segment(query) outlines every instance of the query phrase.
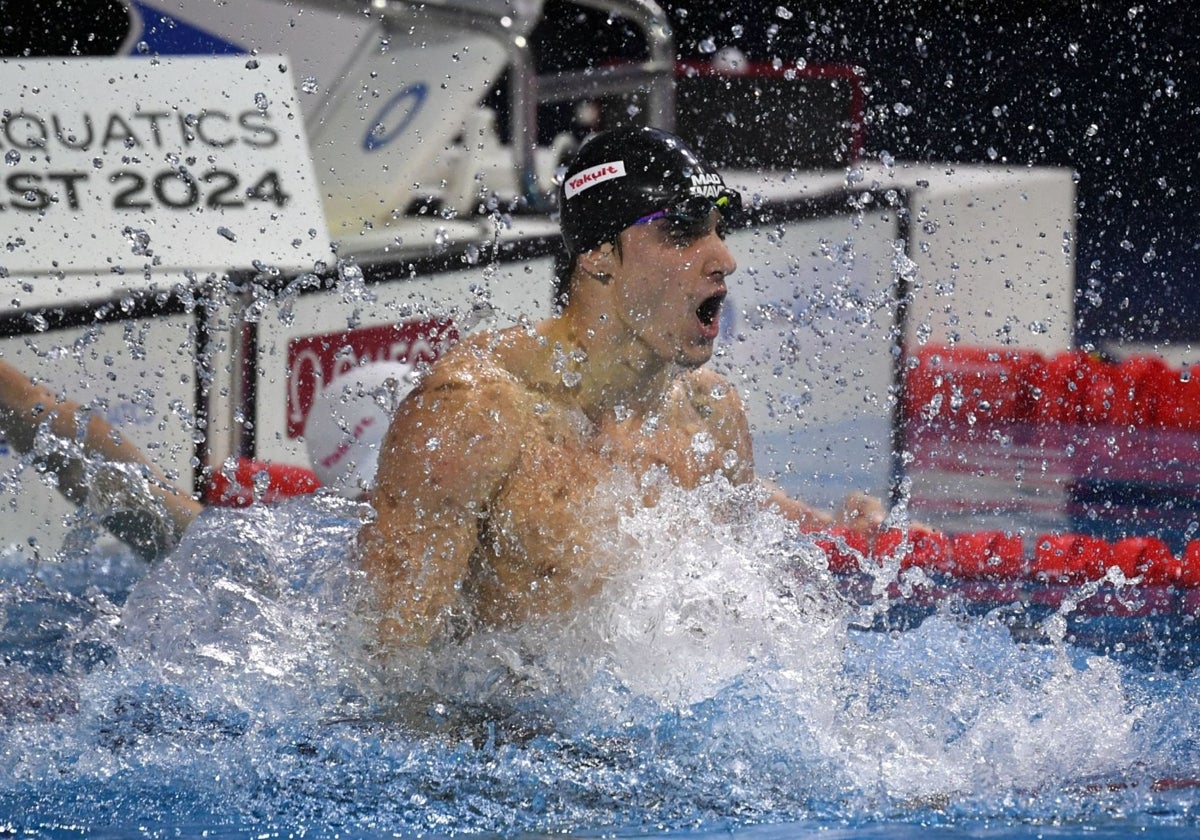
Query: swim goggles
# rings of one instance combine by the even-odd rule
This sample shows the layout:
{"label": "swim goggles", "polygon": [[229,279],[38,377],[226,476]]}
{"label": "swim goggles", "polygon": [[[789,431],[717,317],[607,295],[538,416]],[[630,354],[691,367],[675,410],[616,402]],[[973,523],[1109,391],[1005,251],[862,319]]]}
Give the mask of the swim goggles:
{"label": "swim goggles", "polygon": [[657,211],[637,219],[630,226],[636,226],[650,223],[663,218],[673,221],[692,224],[706,221],[713,209],[717,209],[726,221],[730,220],[734,215],[740,212],[742,204],[740,193],[734,190],[725,189],[715,198],[691,195],[669,208]]}

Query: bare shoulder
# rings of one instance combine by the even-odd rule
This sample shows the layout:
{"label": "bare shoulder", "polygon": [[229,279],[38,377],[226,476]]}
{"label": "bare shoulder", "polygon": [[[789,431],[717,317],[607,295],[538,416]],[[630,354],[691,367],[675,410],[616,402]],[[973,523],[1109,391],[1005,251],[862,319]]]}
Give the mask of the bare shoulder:
{"label": "bare shoulder", "polygon": [[526,358],[533,354],[536,340],[521,329],[516,327],[502,330],[480,332],[467,337],[457,344],[437,362],[421,384],[424,389],[452,388],[465,385],[473,387],[488,386],[519,390],[527,385],[522,374]]}
{"label": "bare shoulder", "polygon": [[380,460],[380,479],[389,479],[393,465],[425,463],[432,469],[439,466],[455,468],[471,463],[471,473],[504,471],[516,456],[516,447],[530,418],[528,387],[507,360],[511,344],[520,338],[505,332],[476,334],[463,340],[438,361],[399,406],[391,424]]}
{"label": "bare shoulder", "polygon": [[726,377],[705,367],[691,372],[682,380],[691,409],[714,440],[721,451],[737,453],[737,457],[733,463],[723,468],[730,480],[739,484],[753,479],[753,449],[748,420],[743,402],[735,387]]}
{"label": "bare shoulder", "polygon": [[689,373],[683,381],[687,394],[687,398],[700,416],[719,424],[745,419],[745,408],[740,396],[731,382],[723,375],[705,366]]}

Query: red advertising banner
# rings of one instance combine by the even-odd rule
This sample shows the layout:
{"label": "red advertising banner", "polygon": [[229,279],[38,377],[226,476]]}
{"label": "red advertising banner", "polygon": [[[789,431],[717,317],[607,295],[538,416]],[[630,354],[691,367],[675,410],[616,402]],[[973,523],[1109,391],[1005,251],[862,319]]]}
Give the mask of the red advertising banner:
{"label": "red advertising banner", "polygon": [[335,333],[311,335],[293,339],[288,344],[287,391],[287,437],[293,439],[303,434],[306,420],[315,396],[321,387],[359,365],[383,362],[406,362],[412,364],[433,361],[459,337],[456,327],[448,320],[432,319],[369,327]]}

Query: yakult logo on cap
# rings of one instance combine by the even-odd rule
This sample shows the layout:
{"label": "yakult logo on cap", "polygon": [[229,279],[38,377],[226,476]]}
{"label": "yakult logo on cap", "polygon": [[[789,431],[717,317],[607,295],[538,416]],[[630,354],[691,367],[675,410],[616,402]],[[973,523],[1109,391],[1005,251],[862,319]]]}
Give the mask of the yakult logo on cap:
{"label": "yakult logo on cap", "polygon": [[567,179],[564,189],[565,197],[569,198],[595,185],[614,178],[624,177],[626,173],[623,160],[600,164],[579,172]]}

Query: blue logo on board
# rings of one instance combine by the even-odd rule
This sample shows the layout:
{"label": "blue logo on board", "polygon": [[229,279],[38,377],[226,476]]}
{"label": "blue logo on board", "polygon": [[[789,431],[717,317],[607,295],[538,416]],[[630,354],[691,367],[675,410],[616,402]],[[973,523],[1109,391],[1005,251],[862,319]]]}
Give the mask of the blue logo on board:
{"label": "blue logo on board", "polygon": [[[428,94],[428,88],[425,83],[419,82],[404,87],[392,96],[384,105],[362,141],[363,149],[368,152],[375,151],[389,144],[403,134],[411,124],[424,104]],[[398,121],[390,128],[388,121],[394,118]]]}

